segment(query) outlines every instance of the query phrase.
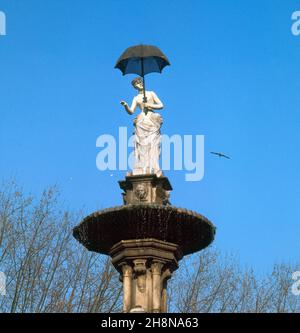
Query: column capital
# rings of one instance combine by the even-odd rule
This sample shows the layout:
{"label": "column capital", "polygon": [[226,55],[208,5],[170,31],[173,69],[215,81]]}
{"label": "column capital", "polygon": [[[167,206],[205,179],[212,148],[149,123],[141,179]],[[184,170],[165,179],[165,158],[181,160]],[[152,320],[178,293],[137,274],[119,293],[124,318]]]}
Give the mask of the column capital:
{"label": "column capital", "polygon": [[125,262],[121,263],[118,265],[121,267],[122,271],[122,273],[123,277],[132,276],[133,269],[131,265]]}
{"label": "column capital", "polygon": [[153,275],[161,275],[161,271],[165,263],[161,261],[157,260],[153,260],[151,264],[151,270]]}
{"label": "column capital", "polygon": [[147,268],[146,269],[146,264],[147,260],[145,259],[135,259],[134,261],[133,259],[133,264],[134,264],[133,268],[134,272],[138,274],[142,274],[145,273]]}

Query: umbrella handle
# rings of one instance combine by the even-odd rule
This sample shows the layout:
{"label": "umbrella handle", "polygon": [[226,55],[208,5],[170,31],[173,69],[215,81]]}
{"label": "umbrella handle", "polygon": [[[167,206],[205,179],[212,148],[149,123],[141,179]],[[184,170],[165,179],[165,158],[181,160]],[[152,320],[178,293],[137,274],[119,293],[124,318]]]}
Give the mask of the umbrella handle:
{"label": "umbrella handle", "polygon": [[144,70],[144,58],[141,58],[141,69],[142,73],[143,85],[143,102],[146,103],[147,103],[147,98],[145,92],[145,85]]}
{"label": "umbrella handle", "polygon": [[[144,94],[143,98],[143,102],[146,103],[147,103],[147,98],[145,92],[145,80],[143,75],[143,96]],[[147,114],[148,111],[146,107],[144,110],[144,111],[147,116]]]}
{"label": "umbrella handle", "polygon": [[[147,98],[145,92],[145,86],[143,82],[143,96],[144,94],[143,98],[143,102],[146,103],[147,103]],[[143,77],[143,81],[144,83],[144,79]]]}

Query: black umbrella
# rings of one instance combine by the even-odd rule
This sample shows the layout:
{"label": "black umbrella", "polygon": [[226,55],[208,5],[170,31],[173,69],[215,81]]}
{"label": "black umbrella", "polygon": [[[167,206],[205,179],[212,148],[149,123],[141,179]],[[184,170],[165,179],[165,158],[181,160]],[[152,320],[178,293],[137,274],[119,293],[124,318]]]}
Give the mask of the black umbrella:
{"label": "black umbrella", "polygon": [[145,94],[145,81],[144,76],[149,73],[156,72],[161,73],[164,67],[170,64],[166,56],[162,53],[160,49],[154,46],[148,45],[138,45],[127,48],[120,57],[114,67],[120,69],[123,75],[130,74],[137,74],[143,78],[143,84],[144,102],[148,101],[147,100]]}

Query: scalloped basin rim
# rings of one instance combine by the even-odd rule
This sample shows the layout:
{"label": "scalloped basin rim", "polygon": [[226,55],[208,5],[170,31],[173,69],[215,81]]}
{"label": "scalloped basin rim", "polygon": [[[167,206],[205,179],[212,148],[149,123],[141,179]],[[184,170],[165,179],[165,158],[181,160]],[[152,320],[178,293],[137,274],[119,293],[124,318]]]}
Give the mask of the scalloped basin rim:
{"label": "scalloped basin rim", "polygon": [[85,246],[88,250],[104,254],[108,254],[112,246],[122,240],[152,238],[176,244],[180,246],[183,253],[185,255],[201,250],[210,244],[214,239],[216,227],[208,219],[200,214],[190,210],[169,205],[168,206],[156,204],[130,204],[128,205],[117,206],[97,211],[85,217],[79,225],[73,229],[73,234],[76,239]]}

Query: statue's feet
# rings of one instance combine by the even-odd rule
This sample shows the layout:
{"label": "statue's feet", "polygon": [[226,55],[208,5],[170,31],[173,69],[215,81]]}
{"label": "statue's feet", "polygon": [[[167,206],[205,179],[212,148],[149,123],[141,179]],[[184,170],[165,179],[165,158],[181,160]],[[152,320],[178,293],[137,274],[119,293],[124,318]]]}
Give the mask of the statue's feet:
{"label": "statue's feet", "polygon": [[154,174],[158,177],[162,177],[163,175],[163,171],[161,170],[155,171],[153,168],[152,171],[149,167],[147,168],[134,168],[132,172],[127,172],[126,176],[143,175],[149,175]]}

